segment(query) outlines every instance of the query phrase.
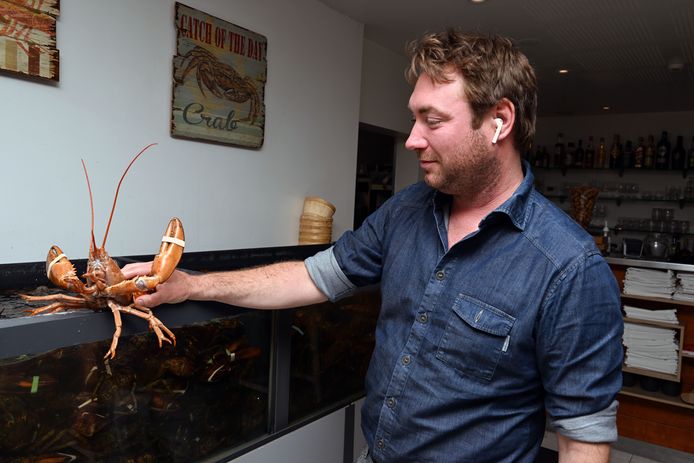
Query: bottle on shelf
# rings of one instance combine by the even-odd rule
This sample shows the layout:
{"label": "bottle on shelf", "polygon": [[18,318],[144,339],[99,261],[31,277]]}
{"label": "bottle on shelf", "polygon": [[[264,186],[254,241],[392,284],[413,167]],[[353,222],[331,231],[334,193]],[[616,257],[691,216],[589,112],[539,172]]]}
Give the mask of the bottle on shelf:
{"label": "bottle on shelf", "polygon": [[648,136],[648,142],[645,149],[644,156],[644,168],[649,169],[653,169],[655,166],[655,148],[654,137],[652,134]]}
{"label": "bottle on shelf", "polygon": [[610,231],[607,220],[605,220],[604,225],[602,231],[602,243],[601,250],[604,255],[609,254],[611,245],[611,238]]}
{"label": "bottle on shelf", "polygon": [[533,165],[535,167],[545,167],[545,160],[543,156],[542,147],[538,144],[536,151],[535,156],[534,154]]}
{"label": "bottle on shelf", "polygon": [[547,146],[542,146],[541,156],[543,161],[543,167],[549,167],[550,157],[549,150],[548,152]]}
{"label": "bottle on shelf", "polygon": [[638,144],[635,150],[634,149],[633,164],[634,168],[640,168],[644,167],[644,156],[645,152],[644,139],[641,135],[638,139]]}
{"label": "bottle on shelf", "polygon": [[669,168],[670,160],[670,143],[668,139],[668,135],[667,131],[662,131],[661,138],[657,146],[655,162],[655,168],[660,170],[664,170]]}
{"label": "bottle on shelf", "polygon": [[620,140],[620,135],[616,133],[613,137],[612,145],[610,149],[609,162],[609,169],[616,169],[620,167],[621,162],[622,152]]}
{"label": "bottle on shelf", "polygon": [[574,159],[574,164],[575,166],[580,168],[584,167],[584,163],[585,153],[582,144],[582,139],[578,139],[578,145],[575,152]]}
{"label": "bottle on shelf", "polygon": [[525,160],[532,166],[534,161],[533,157],[533,153],[532,148],[533,143],[531,139],[527,144],[525,154]]}
{"label": "bottle on shelf", "polygon": [[607,151],[604,137],[600,137],[597,151],[594,164],[594,167],[599,168],[605,168],[608,161],[607,155]]}
{"label": "bottle on shelf", "polygon": [[573,167],[575,164],[575,146],[573,142],[569,142],[566,149],[565,153],[563,166],[567,168]]}
{"label": "bottle on shelf", "polygon": [[627,140],[625,144],[623,149],[622,154],[621,168],[629,168],[634,167],[634,152],[633,145],[631,140]]}
{"label": "bottle on shelf", "polygon": [[687,168],[690,169],[694,169],[694,137],[693,135],[691,144],[687,156]]}
{"label": "bottle on shelf", "polygon": [[595,150],[593,142],[593,136],[589,136],[584,155],[583,165],[587,168],[593,168],[594,166],[595,154]]}
{"label": "bottle on shelf", "polygon": [[676,170],[680,170],[684,169],[686,155],[686,151],[684,145],[683,136],[678,135],[676,144],[671,153],[671,169]]}
{"label": "bottle on shelf", "polygon": [[563,133],[558,133],[557,140],[555,144],[555,148],[554,153],[550,167],[561,167],[564,165],[565,151],[565,147],[563,139]]}

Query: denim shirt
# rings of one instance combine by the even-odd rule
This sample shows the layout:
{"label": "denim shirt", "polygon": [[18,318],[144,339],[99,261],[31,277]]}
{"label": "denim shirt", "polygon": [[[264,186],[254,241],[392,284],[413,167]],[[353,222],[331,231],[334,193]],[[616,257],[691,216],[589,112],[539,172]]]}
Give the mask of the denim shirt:
{"label": "denim shirt", "polygon": [[546,415],[560,433],[572,439],[593,442],[616,441],[616,396],[621,387],[622,339],[623,326],[618,285],[610,269],[590,237],[571,218],[534,190],[532,173],[526,163],[524,179],[514,195],[480,222],[478,230],[448,249],[446,214],[452,199],[420,182],[398,193],[371,215],[357,231],[345,233],[330,249],[306,260],[306,266],[318,287],[333,301],[349,293],[356,287],[380,283],[382,304],[376,329],[376,343],[365,382],[366,394],[361,426],[375,462],[534,462],[544,435]]}

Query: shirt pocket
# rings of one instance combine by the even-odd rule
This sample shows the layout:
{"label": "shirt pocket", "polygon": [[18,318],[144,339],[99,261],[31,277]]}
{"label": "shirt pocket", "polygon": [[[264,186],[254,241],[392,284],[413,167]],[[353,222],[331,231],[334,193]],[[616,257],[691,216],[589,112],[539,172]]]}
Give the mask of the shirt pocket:
{"label": "shirt pocket", "polygon": [[440,360],[466,375],[490,381],[493,376],[502,354],[507,349],[511,330],[515,322],[515,318],[500,310],[488,304],[460,293],[455,299],[449,320],[437,350],[436,357]]}

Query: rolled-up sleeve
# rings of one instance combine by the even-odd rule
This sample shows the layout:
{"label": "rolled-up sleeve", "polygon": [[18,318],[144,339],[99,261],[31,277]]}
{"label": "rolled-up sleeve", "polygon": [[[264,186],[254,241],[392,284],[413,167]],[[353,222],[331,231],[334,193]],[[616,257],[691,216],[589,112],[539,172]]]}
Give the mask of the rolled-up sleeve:
{"label": "rolled-up sleeve", "polygon": [[554,420],[550,417],[549,422],[550,428],[568,438],[579,441],[594,443],[612,443],[617,441],[618,437],[616,420],[618,403],[615,399],[608,407],[595,413],[588,415],[579,417]]}
{"label": "rolled-up sleeve", "polygon": [[334,246],[306,259],[304,263],[310,276],[320,291],[324,293],[330,301],[334,302],[339,299],[348,295],[357,287],[350,282],[340,267],[334,255]]}

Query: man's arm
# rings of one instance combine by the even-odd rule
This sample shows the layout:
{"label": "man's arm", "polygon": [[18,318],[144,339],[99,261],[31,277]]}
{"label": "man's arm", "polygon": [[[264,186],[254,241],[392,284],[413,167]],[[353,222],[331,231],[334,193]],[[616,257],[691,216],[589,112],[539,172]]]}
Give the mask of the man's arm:
{"label": "man's arm", "polygon": [[[277,309],[302,306],[323,302],[328,299],[315,285],[302,261],[292,261],[279,263],[261,267],[240,270],[192,275],[176,270],[167,281],[157,286],[156,292],[141,296],[137,299],[138,303],[151,308],[164,303],[175,303],[187,300],[212,300],[243,307],[262,309]],[[151,268],[151,262],[126,265],[122,270],[125,278],[148,274]]]}
{"label": "man's arm", "polygon": [[608,463],[610,455],[610,444],[604,443],[592,443],[577,441],[556,433],[559,452],[559,463]]}

